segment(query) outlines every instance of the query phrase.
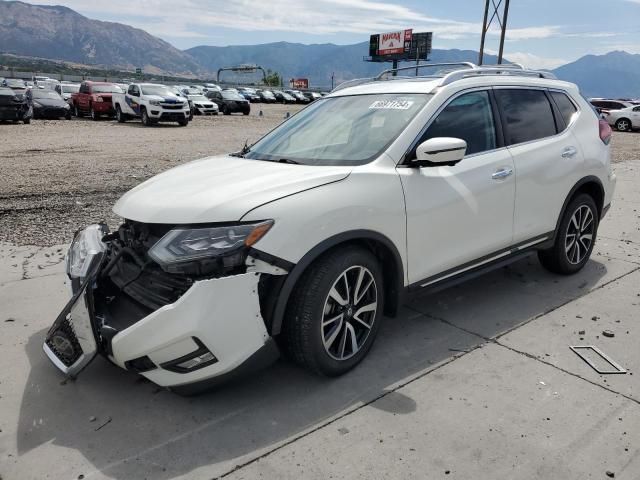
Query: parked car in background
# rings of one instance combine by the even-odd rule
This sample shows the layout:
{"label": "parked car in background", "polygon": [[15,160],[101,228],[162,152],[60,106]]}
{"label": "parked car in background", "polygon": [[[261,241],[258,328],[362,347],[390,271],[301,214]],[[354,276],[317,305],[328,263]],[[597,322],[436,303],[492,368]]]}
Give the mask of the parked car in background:
{"label": "parked car in background", "polygon": [[21,121],[25,124],[29,124],[32,117],[32,109],[29,101],[25,93],[6,87],[0,87],[0,120],[7,120],[15,122]]}
{"label": "parked car in background", "polygon": [[175,93],[168,87],[164,85],[147,83],[135,83],[128,86],[126,93],[113,93],[112,98],[113,108],[116,113],[116,117],[119,123],[123,123],[129,119],[140,118],[144,126],[151,126],[159,122],[176,122],[181,126],[185,126],[189,123],[190,111],[189,102]]}
{"label": "parked car in background", "polygon": [[278,90],[273,90],[273,94],[276,98],[277,102],[285,104],[293,104],[297,103],[297,99],[288,93]]}
{"label": "parked car in background", "polygon": [[266,103],[276,103],[277,101],[276,97],[275,96],[272,91],[268,90],[257,90],[256,93],[259,97],[261,102]]}
{"label": "parked car in background", "polygon": [[633,105],[632,103],[626,101],[618,100],[614,100],[598,98],[593,98],[589,100],[591,104],[595,107],[598,113],[607,113],[613,111],[622,109],[627,108]]}
{"label": "parked car in background", "polygon": [[39,89],[55,90],[55,88],[61,83],[57,80],[53,79],[48,79],[46,80],[39,81],[35,84]]}
{"label": "parked car in background", "polygon": [[60,95],[61,95],[64,100],[71,105],[72,101],[72,96],[74,93],[78,93],[80,88],[80,84],[66,83],[61,83],[55,87],[55,91]]}
{"label": "parked car in background", "polygon": [[219,109],[225,116],[233,113],[242,113],[245,115],[249,115],[250,111],[250,105],[249,101],[242,97],[237,92],[230,89],[219,91],[211,91],[207,92],[206,96],[218,105]]}
{"label": "parked car in background", "polygon": [[71,119],[71,107],[63,98],[60,94],[53,90],[43,89],[29,89],[26,94],[32,106],[34,119],[42,118],[55,119],[62,118]]}
{"label": "parked car in background", "polygon": [[75,116],[80,117],[88,114],[93,120],[97,120],[102,116],[107,116],[112,117],[115,113],[112,103],[112,94],[122,94],[123,90],[118,86],[112,83],[106,82],[83,81],[80,85],[78,93],[72,93],[71,103]]}
{"label": "parked car in background", "polygon": [[206,91],[214,90],[221,91],[222,89],[221,87],[215,84],[211,83],[206,83],[203,85],[203,89],[206,93]]}
{"label": "parked car in background", "polygon": [[323,97],[323,96],[316,92],[311,92],[307,91],[302,93],[305,97],[309,99],[310,102],[312,102]]}
{"label": "parked car in background", "polygon": [[189,95],[188,99],[193,106],[193,113],[196,115],[218,115],[219,111],[218,105],[213,101],[202,94],[196,95]]}
{"label": "parked car in background", "polygon": [[635,129],[640,129],[640,106],[636,105],[632,105],[632,106],[621,109],[610,111],[606,113],[603,112],[604,117],[609,124],[617,129],[618,131],[625,132],[631,131]]}
{"label": "parked car in background", "polygon": [[252,103],[259,102],[261,98],[257,95],[256,90],[252,88],[243,87],[237,89],[238,93],[247,100]]}
{"label": "parked car in background", "polygon": [[310,100],[302,94],[302,92],[298,90],[285,90],[285,93],[287,93],[296,99],[296,103],[306,104],[310,103]]}
{"label": "parked car in background", "polygon": [[2,83],[2,87],[10,88],[14,90],[23,91],[27,89],[27,86],[25,81],[21,79],[7,78],[5,78]]}

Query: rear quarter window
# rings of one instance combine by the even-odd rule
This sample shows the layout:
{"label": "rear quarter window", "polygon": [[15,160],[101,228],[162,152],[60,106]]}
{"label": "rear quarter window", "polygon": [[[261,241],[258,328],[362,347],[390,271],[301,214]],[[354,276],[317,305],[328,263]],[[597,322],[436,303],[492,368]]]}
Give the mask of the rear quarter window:
{"label": "rear quarter window", "polygon": [[506,145],[512,145],[532,141],[555,135],[557,130],[552,107],[546,94],[543,90],[525,89],[496,89],[495,95],[503,115]]}
{"label": "rear quarter window", "polygon": [[574,104],[566,94],[561,92],[551,91],[550,94],[559,110],[564,120],[565,125],[569,126],[574,116],[577,112],[577,108]]}

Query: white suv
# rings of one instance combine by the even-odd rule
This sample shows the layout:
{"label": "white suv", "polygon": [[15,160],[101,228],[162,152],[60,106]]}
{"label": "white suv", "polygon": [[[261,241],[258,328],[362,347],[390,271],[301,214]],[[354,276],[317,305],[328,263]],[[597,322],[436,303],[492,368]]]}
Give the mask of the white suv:
{"label": "white suv", "polygon": [[154,177],[125,194],[113,208],[126,221],[112,234],[104,225],[93,225],[76,234],[66,261],[74,296],[49,331],[44,346],[47,355],[63,371],[74,376],[99,352],[121,367],[138,372],[154,382],[186,394],[219,383],[234,374],[268,364],[283,347],[298,364],[328,377],[342,374],[360,362],[371,348],[384,314],[394,317],[405,293],[441,288],[536,251],[544,267],[561,274],[574,274],[585,265],[593,249],[599,221],[609,208],[616,180],[610,166],[610,127],[599,118],[575,85],[555,80],[550,74],[516,69],[445,65],[446,72],[418,78],[383,77],[355,83],[318,100],[239,153],[194,161]]}

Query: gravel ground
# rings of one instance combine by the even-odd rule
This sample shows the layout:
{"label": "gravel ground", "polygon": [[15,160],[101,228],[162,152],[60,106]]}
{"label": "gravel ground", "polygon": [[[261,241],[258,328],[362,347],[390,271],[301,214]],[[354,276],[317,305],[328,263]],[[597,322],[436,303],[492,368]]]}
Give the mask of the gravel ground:
{"label": "gravel ground", "polygon": [[[145,128],[138,122],[123,124],[107,120],[96,122],[84,119],[50,121],[37,119],[30,125],[0,123],[0,241],[21,245],[48,246],[68,242],[78,227],[104,219],[113,227],[121,221],[110,210],[119,196],[147,178],[182,163],[205,156],[239,150],[247,139],[251,143],[280,123],[288,112],[293,113],[301,108],[296,106],[253,104],[251,116],[196,117],[188,127],[182,128],[174,124],[162,124],[153,128]],[[613,160],[618,162],[640,158],[640,134],[615,132],[613,142]],[[257,115],[261,109],[264,116]]]}
{"label": "gravel ground", "polygon": [[104,219],[114,227],[121,220],[111,212],[112,205],[123,193],[152,176],[182,163],[207,156],[239,150],[247,140],[251,143],[283,121],[287,112],[293,114],[302,107],[292,105],[273,105],[253,104],[250,116],[239,115],[208,117],[195,117],[188,127],[183,128],[175,124],[162,124],[149,129],[134,120],[123,125],[106,119],[96,122],[87,119],[59,120],[35,120],[29,125],[0,123],[0,240],[18,245],[33,245],[46,246],[68,242],[78,227]]}

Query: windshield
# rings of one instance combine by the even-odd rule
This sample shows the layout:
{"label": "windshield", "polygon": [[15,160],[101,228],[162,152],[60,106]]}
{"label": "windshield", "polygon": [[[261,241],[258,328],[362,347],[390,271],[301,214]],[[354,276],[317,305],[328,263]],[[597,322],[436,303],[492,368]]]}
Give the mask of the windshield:
{"label": "windshield", "polygon": [[210,99],[206,97],[203,95],[191,95],[190,94],[189,99],[193,101],[210,102]]}
{"label": "windshield", "polygon": [[263,96],[268,97],[272,97],[274,96],[272,92],[270,91],[263,91],[261,92]]}
{"label": "windshield", "polygon": [[92,92],[95,93],[123,93],[123,90],[119,87],[115,85],[93,85],[92,88]]}
{"label": "windshield", "polygon": [[190,96],[195,95],[201,95],[202,93],[201,91],[194,89],[186,89],[184,90],[183,90],[186,94]]}
{"label": "windshield", "polygon": [[65,93],[78,93],[79,91],[80,85],[61,85],[62,92]]}
{"label": "windshield", "polygon": [[260,160],[281,161],[285,159],[308,165],[361,165],[369,162],[382,153],[400,134],[414,117],[429,101],[432,95],[420,94],[377,94],[337,97],[318,100],[271,132],[253,145],[245,157]]}
{"label": "windshield", "polygon": [[176,96],[168,87],[159,85],[142,85],[141,90],[143,95],[169,96]]}
{"label": "windshield", "polygon": [[245,99],[238,94],[238,93],[231,91],[222,91],[222,96],[224,99],[231,100],[243,100]]}
{"label": "windshield", "polygon": [[51,99],[61,99],[60,95],[57,92],[49,90],[32,90],[32,97],[35,99],[42,99],[46,98]]}

